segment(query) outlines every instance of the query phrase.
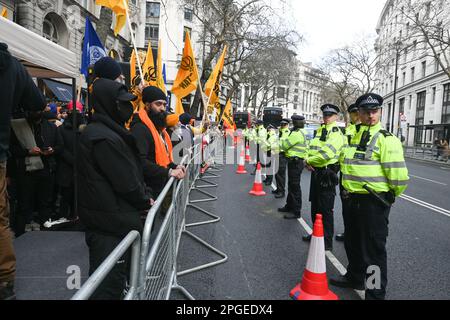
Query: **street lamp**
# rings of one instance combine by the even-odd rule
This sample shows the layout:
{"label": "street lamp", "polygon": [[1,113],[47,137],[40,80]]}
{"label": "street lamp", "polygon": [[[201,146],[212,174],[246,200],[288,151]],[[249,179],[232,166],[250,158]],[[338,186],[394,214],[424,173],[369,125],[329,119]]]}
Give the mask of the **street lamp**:
{"label": "street lamp", "polygon": [[393,100],[392,109],[392,114],[391,127],[390,129],[391,133],[395,134],[394,131],[395,118],[396,100],[398,81],[398,69],[400,54],[402,44],[402,40],[398,40],[395,44],[396,56],[394,80]]}

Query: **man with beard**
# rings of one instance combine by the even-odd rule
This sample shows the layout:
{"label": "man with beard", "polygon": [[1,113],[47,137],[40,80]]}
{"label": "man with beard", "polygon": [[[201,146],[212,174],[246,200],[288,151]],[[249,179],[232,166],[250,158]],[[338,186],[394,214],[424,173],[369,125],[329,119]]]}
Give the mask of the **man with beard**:
{"label": "man with beard", "polygon": [[[108,79],[98,79],[93,83],[92,101],[95,112],[92,117],[92,121],[84,130],[80,137],[78,159],[78,207],[79,218],[86,228],[86,242],[89,248],[90,276],[126,236],[129,232],[134,230],[142,232],[143,226],[140,215],[150,208],[152,200],[143,180],[142,166],[140,161],[135,139],[125,127],[125,123],[132,117],[133,107],[130,101],[136,100],[136,96],[129,93],[126,86]],[[121,298],[126,281],[129,256],[129,251],[114,267],[91,298],[98,300],[117,300]]]}
{"label": "man with beard", "polygon": [[178,166],[173,162],[172,147],[171,139],[165,128],[167,127],[166,119],[167,115],[166,108],[167,105],[165,93],[157,87],[149,86],[144,89],[142,93],[142,100],[146,107],[135,115],[131,125],[131,133],[136,139],[139,151],[144,168],[144,176],[147,186],[152,189],[152,194],[156,197],[160,194],[170,177],[174,177],[180,180],[184,178],[186,169],[182,166]]}

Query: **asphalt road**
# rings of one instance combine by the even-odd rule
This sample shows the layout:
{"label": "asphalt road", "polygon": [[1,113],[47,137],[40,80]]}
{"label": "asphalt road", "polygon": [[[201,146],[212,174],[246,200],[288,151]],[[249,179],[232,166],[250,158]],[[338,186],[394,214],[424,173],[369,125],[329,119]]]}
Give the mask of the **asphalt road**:
{"label": "asphalt road", "polygon": [[[224,264],[180,277],[178,281],[197,299],[230,300],[289,300],[289,292],[301,279],[306,263],[309,246],[300,239],[306,232],[300,221],[285,221],[276,209],[284,205],[283,201],[274,199],[266,186],[266,197],[253,197],[248,194],[254,181],[253,175],[235,175],[236,166],[225,166],[220,179],[213,179],[219,183],[219,187],[208,190],[219,197],[218,201],[201,204],[202,208],[209,210],[223,219],[218,223],[188,229],[228,255],[228,261]],[[407,199],[398,199],[391,212],[390,221],[390,234],[388,240],[388,288],[387,299],[450,299],[450,293],[450,196],[450,168],[416,161],[407,161],[412,178],[406,194]],[[219,259],[217,255],[187,236],[183,236],[179,255],[180,271]],[[302,174],[303,206],[302,216],[307,224],[311,225],[308,197],[310,176],[308,172]],[[329,287],[343,300],[357,300],[361,298],[354,291]],[[343,231],[340,200],[336,197],[335,212],[335,232]],[[333,254],[342,265],[346,267],[346,256],[342,243],[335,243]],[[187,214],[187,222],[202,221],[209,218],[191,209]],[[327,273],[329,277],[339,274],[338,269],[327,258]],[[195,192],[191,195],[194,199],[199,196]],[[173,298],[180,298],[175,294]]]}

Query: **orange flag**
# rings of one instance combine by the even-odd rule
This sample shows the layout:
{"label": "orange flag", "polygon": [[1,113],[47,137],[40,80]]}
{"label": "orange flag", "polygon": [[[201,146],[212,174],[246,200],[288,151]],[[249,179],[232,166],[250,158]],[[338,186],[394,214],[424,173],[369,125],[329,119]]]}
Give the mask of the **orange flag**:
{"label": "orange flag", "polygon": [[178,115],[180,115],[184,113],[184,108],[182,104],[182,100],[180,98],[176,97],[176,104],[175,113]]}
{"label": "orange flag", "polygon": [[145,82],[146,85],[151,86],[156,86],[157,75],[156,74],[156,69],[154,63],[154,61],[152,49],[150,41],[148,44],[148,48],[146,57],[145,61],[143,65],[143,74]]}
{"label": "orange flag", "polygon": [[161,41],[160,39],[158,48],[157,67],[156,86],[160,89],[167,95],[167,91],[165,86],[163,74],[162,52],[162,50]]}
{"label": "orange flag", "polygon": [[114,29],[114,34],[117,35],[124,26],[126,23],[126,13],[128,9],[128,0],[96,0],[95,2],[97,6],[98,5],[109,8],[115,13],[116,17],[116,21]]}
{"label": "orange flag", "polygon": [[198,82],[199,78],[198,71],[194,54],[192,49],[190,37],[187,31],[186,36],[185,44],[183,52],[183,56],[180,67],[172,88],[172,92],[180,99],[186,96],[197,89]]}
{"label": "orange flag", "polygon": [[7,18],[8,17],[8,13],[6,8],[3,8],[1,14],[2,17]]}
{"label": "orange flag", "polygon": [[220,112],[220,101],[219,97],[220,91],[220,83],[222,76],[224,65],[227,47],[225,46],[224,50],[208,80],[205,86],[205,92],[206,96],[210,97],[208,107],[208,114],[212,114],[215,107],[216,108],[216,112]]}

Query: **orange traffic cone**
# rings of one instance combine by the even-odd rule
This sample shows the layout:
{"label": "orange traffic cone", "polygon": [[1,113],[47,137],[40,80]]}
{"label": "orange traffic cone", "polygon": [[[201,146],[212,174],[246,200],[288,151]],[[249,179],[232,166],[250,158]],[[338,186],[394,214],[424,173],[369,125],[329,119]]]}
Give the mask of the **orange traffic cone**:
{"label": "orange traffic cone", "polygon": [[255,177],[255,181],[253,187],[253,189],[249,192],[251,195],[258,196],[265,196],[266,194],[263,189],[262,179],[261,166],[261,165],[258,161],[257,168],[257,169]]}
{"label": "orange traffic cone", "polygon": [[324,242],[324,236],[322,216],[321,214],[317,214],[315,220],[313,233],[310,246],[306,269],[303,275],[302,282],[290,291],[290,297],[294,300],[338,300],[338,297],[334,293],[329,290],[326,272],[326,266]]}
{"label": "orange traffic cone", "polygon": [[239,160],[238,168],[236,173],[239,174],[247,174],[247,171],[245,169],[244,150],[242,149]]}
{"label": "orange traffic cone", "polygon": [[252,162],[251,161],[250,150],[250,146],[248,145],[246,146],[245,161],[248,163]]}

